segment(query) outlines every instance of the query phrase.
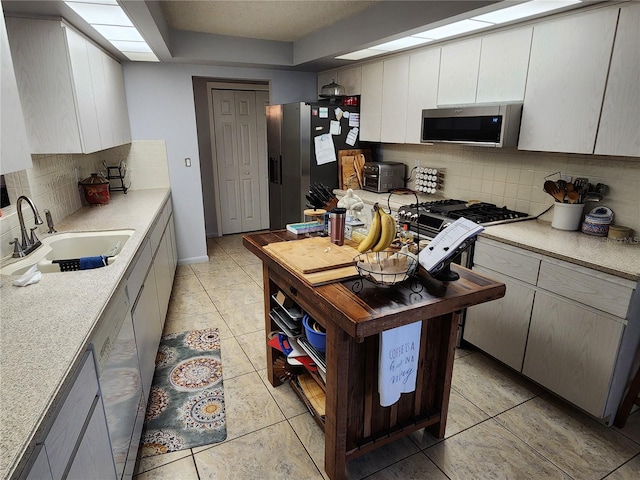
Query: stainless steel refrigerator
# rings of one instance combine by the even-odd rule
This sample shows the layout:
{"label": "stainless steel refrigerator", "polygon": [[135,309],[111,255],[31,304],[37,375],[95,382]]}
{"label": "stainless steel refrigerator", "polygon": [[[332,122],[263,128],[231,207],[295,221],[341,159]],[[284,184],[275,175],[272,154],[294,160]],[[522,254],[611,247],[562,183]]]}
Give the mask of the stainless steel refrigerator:
{"label": "stainless steel refrigerator", "polygon": [[[337,150],[359,148],[358,138],[353,145],[346,143],[349,133],[353,134],[354,125],[359,123],[359,97],[349,97],[348,102],[356,105],[344,105],[345,101],[321,101],[310,103],[305,102],[266,106],[269,168],[269,206],[270,226],[272,230],[285,228],[287,223],[303,222],[307,200],[306,196],[312,183],[322,183],[331,189],[338,188],[338,161],[319,164],[316,157],[315,137],[331,133],[331,121],[339,122],[341,133],[331,136],[337,156]],[[336,115],[336,108],[349,113],[338,119]]]}

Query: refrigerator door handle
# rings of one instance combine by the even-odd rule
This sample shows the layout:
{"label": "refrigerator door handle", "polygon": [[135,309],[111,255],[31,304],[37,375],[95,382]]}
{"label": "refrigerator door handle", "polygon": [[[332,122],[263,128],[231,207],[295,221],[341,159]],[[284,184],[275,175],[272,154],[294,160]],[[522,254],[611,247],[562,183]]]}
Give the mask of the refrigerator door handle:
{"label": "refrigerator door handle", "polygon": [[278,157],[269,157],[269,181],[272,183],[282,185],[282,157],[281,155]]}

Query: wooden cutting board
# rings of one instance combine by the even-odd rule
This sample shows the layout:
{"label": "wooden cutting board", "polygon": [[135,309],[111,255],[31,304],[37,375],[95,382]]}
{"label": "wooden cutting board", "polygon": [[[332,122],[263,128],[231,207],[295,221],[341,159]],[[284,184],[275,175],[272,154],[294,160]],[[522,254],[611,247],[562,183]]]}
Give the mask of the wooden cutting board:
{"label": "wooden cutting board", "polygon": [[275,256],[282,262],[303,274],[312,274],[347,267],[354,266],[354,259],[359,253],[356,248],[346,244],[341,246],[333,244],[328,237],[310,237],[299,240],[273,243],[262,247]]}
{"label": "wooden cutting board", "polygon": [[318,272],[306,274],[302,274],[302,275],[306,282],[313,286],[317,286],[324,285],[349,279],[358,278],[359,273],[355,266],[351,266],[347,267],[344,267]]}
{"label": "wooden cutting board", "polygon": [[365,161],[371,161],[371,150],[353,149],[347,150],[338,150],[338,157],[339,179],[341,189],[346,190],[350,188],[355,189],[362,189],[363,181],[363,168]]}

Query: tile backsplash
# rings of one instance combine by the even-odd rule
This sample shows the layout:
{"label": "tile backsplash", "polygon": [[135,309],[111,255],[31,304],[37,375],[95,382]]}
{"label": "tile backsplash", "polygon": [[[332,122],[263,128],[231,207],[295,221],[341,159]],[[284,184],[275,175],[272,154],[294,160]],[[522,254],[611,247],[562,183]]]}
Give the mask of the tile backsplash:
{"label": "tile backsplash", "polygon": [[[377,152],[377,160],[401,162],[407,164],[407,173],[416,166],[436,168],[445,172],[443,190],[438,192],[438,196],[468,200],[476,199],[535,215],[542,213],[554,203],[554,199],[542,189],[545,177],[557,172],[574,177],[587,177],[592,184],[603,183],[609,185],[609,192],[601,202],[586,204],[585,212],[599,205],[605,205],[615,211],[615,224],[627,226],[635,230],[635,236],[640,236],[640,158],[611,157],[587,155],[524,152],[513,149],[502,149],[448,145],[426,145],[382,144]],[[552,220],[552,209],[539,218],[548,221]],[[433,196],[423,194],[420,201],[428,201]],[[408,183],[409,188],[416,188],[413,180]],[[415,171],[410,177],[415,180]]]}
{"label": "tile backsplash", "polygon": [[[123,159],[127,167],[126,185],[130,183],[131,189],[143,189],[169,187],[169,178],[165,141],[137,141],[125,145],[86,155],[78,154],[32,155],[33,166],[29,169],[5,175],[5,179],[11,207],[3,209],[3,215],[0,219],[0,258],[12,253],[12,246],[8,243],[15,238],[20,238],[19,224],[14,205],[19,195],[25,195],[32,199],[45,223],[39,227],[37,233],[42,234],[48,231],[44,215],[44,209],[50,210],[55,224],[83,206],[84,194],[77,183],[95,172],[105,172],[103,161],[109,166],[118,165]],[[23,215],[28,228],[34,225],[33,214],[27,204],[23,203]],[[112,195],[122,195],[122,192],[112,192]]]}

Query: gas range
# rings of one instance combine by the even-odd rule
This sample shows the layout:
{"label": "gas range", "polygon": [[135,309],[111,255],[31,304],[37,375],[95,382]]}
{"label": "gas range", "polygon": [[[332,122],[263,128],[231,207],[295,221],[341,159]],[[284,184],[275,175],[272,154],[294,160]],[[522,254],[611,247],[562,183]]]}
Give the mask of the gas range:
{"label": "gas range", "polygon": [[486,226],[531,219],[536,218],[526,213],[516,211],[483,202],[470,204],[461,200],[447,199],[401,206],[398,210],[398,217],[399,223],[408,225],[410,231],[429,237],[433,237],[457,219],[462,217],[480,224]]}

